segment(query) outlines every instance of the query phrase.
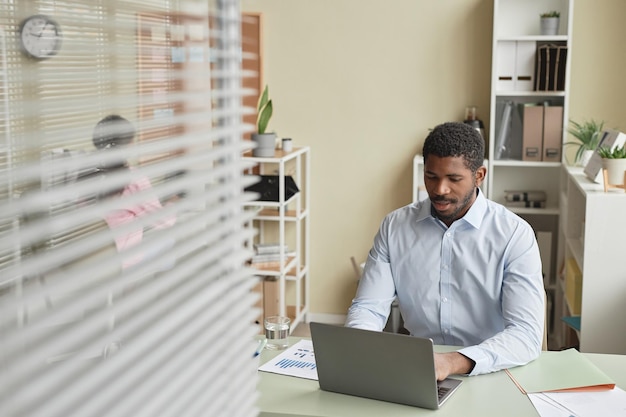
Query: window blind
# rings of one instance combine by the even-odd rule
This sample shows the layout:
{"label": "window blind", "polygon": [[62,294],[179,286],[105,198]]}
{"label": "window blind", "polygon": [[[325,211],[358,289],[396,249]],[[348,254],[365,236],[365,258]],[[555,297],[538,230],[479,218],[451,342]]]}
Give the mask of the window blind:
{"label": "window blind", "polygon": [[[240,14],[237,0],[35,0],[3,2],[0,15],[0,416],[256,416],[256,363],[252,358],[256,319],[253,271],[245,267],[253,234],[250,214],[241,208],[251,197],[242,191],[250,182],[242,173],[247,168],[240,156],[250,145],[241,138],[250,128],[241,121],[251,111],[241,106],[248,91],[242,88]],[[43,61],[29,58],[20,52],[18,26],[25,17],[37,14],[48,16],[60,25],[63,39],[59,53]]]}

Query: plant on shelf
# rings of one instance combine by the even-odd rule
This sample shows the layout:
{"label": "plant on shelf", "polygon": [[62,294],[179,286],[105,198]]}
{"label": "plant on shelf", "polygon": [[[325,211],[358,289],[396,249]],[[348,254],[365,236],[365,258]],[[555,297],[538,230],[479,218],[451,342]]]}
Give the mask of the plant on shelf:
{"label": "plant on shelf", "polygon": [[257,110],[258,110],[257,119],[257,132],[252,135],[252,140],[257,143],[257,147],[253,151],[253,156],[262,157],[270,157],[274,156],[276,144],[276,137],[275,133],[266,133],[267,126],[273,114],[273,105],[272,101],[269,97],[269,90],[267,84],[259,99]]}
{"label": "plant on shelf", "polygon": [[623,188],[626,177],[626,149],[624,143],[623,145],[614,147],[600,146],[597,150],[597,152],[602,159],[602,168],[606,171],[605,182],[605,190],[607,184],[614,185],[618,185]]}
{"label": "plant on shelf", "polygon": [[540,14],[540,17],[543,18],[559,18],[560,16],[560,12],[552,10],[552,11],[547,12]]}
{"label": "plant on shelf", "polygon": [[560,12],[554,10],[546,12],[540,14],[540,27],[541,35],[553,36],[558,34],[560,18]]}
{"label": "plant on shelf", "polygon": [[609,147],[603,146],[597,149],[599,155],[604,159],[626,159],[626,148],[622,145],[612,149]]}
{"label": "plant on shelf", "polygon": [[604,121],[597,122],[594,119],[580,123],[570,120],[571,127],[568,129],[568,133],[573,136],[575,140],[566,142],[565,145],[572,146],[578,146],[574,159],[574,163],[585,166],[591,156],[596,149],[599,143],[601,133],[604,126]]}

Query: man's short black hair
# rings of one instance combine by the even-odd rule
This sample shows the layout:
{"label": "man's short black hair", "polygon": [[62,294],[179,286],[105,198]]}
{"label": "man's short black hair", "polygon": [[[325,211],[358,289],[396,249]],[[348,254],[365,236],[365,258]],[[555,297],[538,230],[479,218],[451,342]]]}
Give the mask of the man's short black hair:
{"label": "man's short black hair", "polygon": [[484,164],[484,154],[485,144],[482,135],[474,128],[467,124],[458,122],[446,122],[435,127],[426,138],[423,147],[423,155],[425,164],[429,155],[434,155],[440,157],[463,157],[467,168],[474,173]]}
{"label": "man's short black hair", "polygon": [[119,146],[124,146],[129,144],[132,142],[135,135],[135,129],[131,122],[121,116],[114,114],[107,116],[98,122],[95,126],[92,139],[94,146],[98,149],[104,149]]}

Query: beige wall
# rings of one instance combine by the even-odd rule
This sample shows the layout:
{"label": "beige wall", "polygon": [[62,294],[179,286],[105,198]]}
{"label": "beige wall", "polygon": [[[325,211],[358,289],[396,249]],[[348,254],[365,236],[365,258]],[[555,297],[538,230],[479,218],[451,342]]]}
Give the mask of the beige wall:
{"label": "beige wall", "polygon": [[[269,85],[276,112],[269,126],[281,137],[292,137],[295,145],[311,146],[312,166],[311,234],[311,313],[344,315],[356,288],[349,258],[354,255],[360,261],[365,259],[382,217],[391,210],[410,202],[412,193],[412,157],[420,151],[428,129],[443,121],[463,119],[465,105],[476,104],[479,109],[479,116],[488,124],[492,15],[492,0],[242,0],[243,10],[261,12],[263,16],[264,79]],[[577,0],[574,12],[573,66],[571,84],[571,116],[576,119],[592,117],[605,120],[612,126],[626,129],[626,116],[622,102],[626,94],[626,81],[620,74],[626,64],[623,46],[624,36],[619,27],[626,12],[624,0],[604,0],[600,8],[594,0]],[[611,56],[619,62],[601,63],[602,59]]]}

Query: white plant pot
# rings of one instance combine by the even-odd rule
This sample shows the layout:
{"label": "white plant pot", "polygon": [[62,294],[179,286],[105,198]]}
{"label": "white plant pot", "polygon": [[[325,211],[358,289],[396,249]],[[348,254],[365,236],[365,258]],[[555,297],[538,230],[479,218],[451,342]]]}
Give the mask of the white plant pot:
{"label": "white plant pot", "polygon": [[607,170],[607,180],[610,185],[624,185],[624,176],[626,169],[626,159],[618,159],[602,158],[602,168]]}
{"label": "white plant pot", "polygon": [[273,157],[275,153],[276,143],[276,133],[265,133],[263,134],[252,134],[252,141],[257,143],[257,147],[253,151],[253,156],[258,157]]}
{"label": "white plant pot", "polygon": [[558,17],[544,17],[540,19],[540,25],[541,35],[553,36],[558,34],[560,18]]}

